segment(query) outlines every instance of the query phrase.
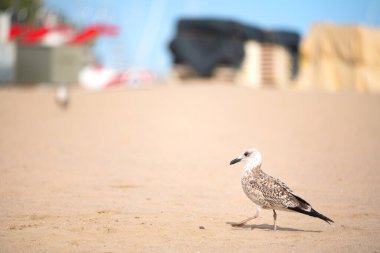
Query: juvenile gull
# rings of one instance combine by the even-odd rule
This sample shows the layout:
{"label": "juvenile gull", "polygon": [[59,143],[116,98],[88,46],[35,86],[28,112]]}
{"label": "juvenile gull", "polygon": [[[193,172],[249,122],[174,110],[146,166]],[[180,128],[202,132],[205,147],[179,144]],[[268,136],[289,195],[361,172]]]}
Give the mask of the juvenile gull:
{"label": "juvenile gull", "polygon": [[277,215],[276,210],[299,212],[310,216],[320,218],[328,223],[333,222],[332,220],[313,209],[311,205],[301,198],[294,194],[292,190],[284,183],[277,179],[267,174],[261,170],[262,158],[261,154],[258,150],[251,148],[246,151],[241,155],[230,162],[231,165],[241,161],[246,162],[241,177],[242,187],[246,195],[257,205],[256,214],[240,222],[230,224],[233,226],[242,226],[247,222],[258,217],[261,210],[261,208],[266,209],[272,209],[273,211],[274,224],[273,229],[277,230],[276,221]]}

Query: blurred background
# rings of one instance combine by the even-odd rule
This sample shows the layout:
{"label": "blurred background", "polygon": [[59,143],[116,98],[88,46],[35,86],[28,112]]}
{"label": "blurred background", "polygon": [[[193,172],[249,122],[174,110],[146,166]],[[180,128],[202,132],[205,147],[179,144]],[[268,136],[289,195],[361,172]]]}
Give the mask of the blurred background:
{"label": "blurred background", "polygon": [[56,0],[2,0],[0,6],[1,15],[0,22],[0,83],[42,83],[79,84],[88,89],[101,89],[112,86],[137,86],[171,80],[178,82],[196,78],[223,81],[257,88],[268,87],[307,89],[314,88],[331,91],[352,90],[375,92],[380,91],[380,31],[380,2],[376,0],[333,2],[326,0],[314,2],[305,2],[293,0],[281,1],[211,1],[189,0],[184,1],[160,0],[126,1],[104,0],[60,1]]}

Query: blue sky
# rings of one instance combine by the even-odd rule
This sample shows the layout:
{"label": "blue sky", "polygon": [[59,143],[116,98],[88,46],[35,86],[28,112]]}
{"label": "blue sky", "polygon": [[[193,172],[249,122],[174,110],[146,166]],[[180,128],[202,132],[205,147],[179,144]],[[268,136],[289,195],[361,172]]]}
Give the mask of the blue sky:
{"label": "blue sky", "polygon": [[132,67],[145,68],[164,76],[170,70],[171,58],[168,48],[168,43],[174,34],[176,22],[180,17],[204,17],[227,18],[269,29],[289,29],[300,32],[302,36],[306,35],[312,24],[316,22],[328,22],[342,24],[361,24],[380,28],[380,0],[320,0],[316,1],[296,0],[269,0],[265,1],[249,0],[188,0],[182,1],[174,0],[88,0],[43,0],[46,6],[60,12],[69,20],[80,26],[98,22],[112,23],[119,26],[120,32],[119,37],[103,37],[97,40],[94,51],[104,65],[117,68],[127,68]]}

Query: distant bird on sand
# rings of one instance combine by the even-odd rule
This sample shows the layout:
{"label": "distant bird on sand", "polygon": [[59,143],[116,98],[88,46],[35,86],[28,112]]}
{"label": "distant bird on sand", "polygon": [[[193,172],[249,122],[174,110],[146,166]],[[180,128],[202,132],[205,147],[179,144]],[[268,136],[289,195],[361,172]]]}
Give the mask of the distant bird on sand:
{"label": "distant bird on sand", "polygon": [[229,223],[233,226],[242,226],[247,222],[258,217],[261,210],[261,208],[266,209],[272,209],[273,211],[274,224],[273,229],[277,230],[276,221],[277,215],[276,210],[297,212],[322,219],[328,223],[333,222],[332,220],[314,210],[310,204],[296,195],[286,184],[275,178],[267,174],[261,170],[262,158],[261,154],[258,150],[251,148],[246,151],[241,155],[230,162],[230,165],[237,163],[241,161],[245,161],[245,165],[241,177],[242,186],[245,193],[257,206],[256,214],[255,215],[237,223]]}
{"label": "distant bird on sand", "polygon": [[69,95],[67,86],[62,85],[58,87],[56,91],[56,101],[58,104],[62,109],[66,109],[68,107],[69,101]]}

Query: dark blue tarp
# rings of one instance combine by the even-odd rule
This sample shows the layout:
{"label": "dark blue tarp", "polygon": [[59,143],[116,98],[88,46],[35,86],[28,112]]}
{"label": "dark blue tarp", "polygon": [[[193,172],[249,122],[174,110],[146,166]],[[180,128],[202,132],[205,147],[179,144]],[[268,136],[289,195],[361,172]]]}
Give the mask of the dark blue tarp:
{"label": "dark blue tarp", "polygon": [[170,49],[174,57],[174,62],[186,64],[196,71],[199,76],[210,76],[216,66],[221,64],[237,68],[239,67],[244,57],[244,42],[248,40],[253,40],[264,43],[271,43],[283,45],[293,52],[291,54],[297,54],[300,37],[298,33],[285,31],[266,31],[254,26],[250,26],[242,23],[231,20],[205,19],[180,19],[177,24],[177,32],[175,37],[170,43]]}

